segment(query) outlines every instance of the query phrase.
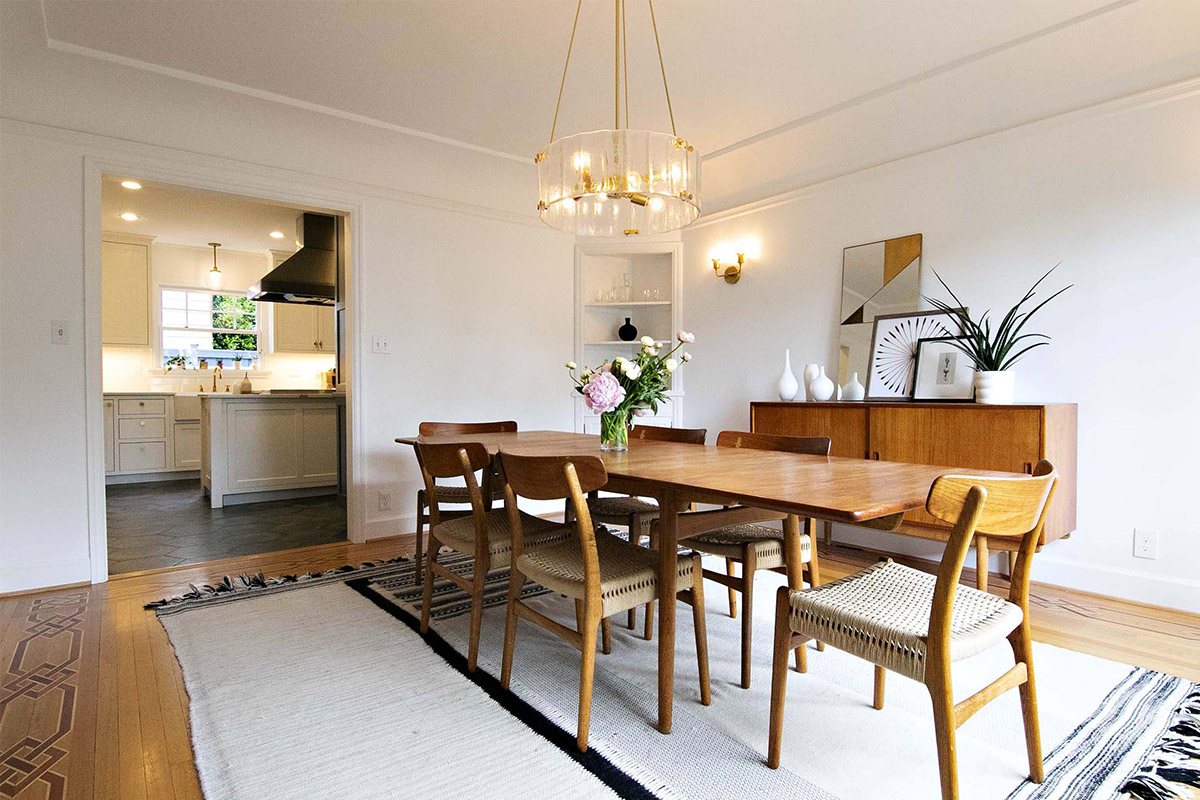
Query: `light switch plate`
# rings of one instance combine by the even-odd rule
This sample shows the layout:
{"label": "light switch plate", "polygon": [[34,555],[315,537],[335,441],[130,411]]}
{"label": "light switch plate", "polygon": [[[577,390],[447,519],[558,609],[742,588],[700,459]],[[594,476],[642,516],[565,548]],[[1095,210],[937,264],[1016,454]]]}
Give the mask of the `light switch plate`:
{"label": "light switch plate", "polygon": [[372,354],[390,354],[390,342],[388,336],[378,335],[372,336]]}
{"label": "light switch plate", "polygon": [[68,333],[68,323],[64,320],[52,320],[51,343],[55,345],[67,345],[69,340]]}

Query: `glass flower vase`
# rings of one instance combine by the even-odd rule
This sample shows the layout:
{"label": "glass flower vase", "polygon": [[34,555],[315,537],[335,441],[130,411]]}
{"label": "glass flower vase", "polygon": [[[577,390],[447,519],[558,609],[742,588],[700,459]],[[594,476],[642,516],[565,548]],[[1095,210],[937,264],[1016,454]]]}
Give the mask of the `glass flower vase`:
{"label": "glass flower vase", "polygon": [[600,415],[601,431],[601,451],[619,452],[628,450],[628,411],[618,411],[604,412]]}

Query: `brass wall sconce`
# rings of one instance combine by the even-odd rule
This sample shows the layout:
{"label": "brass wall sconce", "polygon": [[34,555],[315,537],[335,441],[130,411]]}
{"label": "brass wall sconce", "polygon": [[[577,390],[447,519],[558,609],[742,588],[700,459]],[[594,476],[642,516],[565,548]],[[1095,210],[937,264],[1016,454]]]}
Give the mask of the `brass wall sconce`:
{"label": "brass wall sconce", "polygon": [[715,275],[720,278],[724,278],[725,282],[729,284],[736,284],[740,278],[744,264],[744,253],[737,253],[737,265],[721,265],[719,258],[712,258]]}

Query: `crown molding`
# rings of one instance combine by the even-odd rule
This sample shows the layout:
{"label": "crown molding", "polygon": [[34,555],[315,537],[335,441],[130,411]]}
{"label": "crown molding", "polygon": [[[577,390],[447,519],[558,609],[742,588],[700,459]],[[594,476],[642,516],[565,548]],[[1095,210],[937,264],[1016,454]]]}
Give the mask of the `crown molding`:
{"label": "crown molding", "polygon": [[199,169],[235,171],[262,184],[264,192],[281,181],[310,185],[319,184],[323,196],[333,193],[355,198],[370,197],[541,229],[552,232],[535,213],[526,214],[409,192],[379,185],[354,181],[323,175],[241,161],[184,150],[0,116],[0,134],[52,140],[76,146],[96,156],[119,155],[150,159],[168,164],[175,172]]}
{"label": "crown molding", "polygon": [[844,172],[837,175],[702,216],[684,231],[717,224],[791,203],[834,186],[865,179],[893,170],[908,168],[923,161],[941,158],[966,148],[1034,135],[1061,127],[1099,120],[1144,110],[1200,94],[1200,74],[1185,80],[1009,127],[965,138]]}

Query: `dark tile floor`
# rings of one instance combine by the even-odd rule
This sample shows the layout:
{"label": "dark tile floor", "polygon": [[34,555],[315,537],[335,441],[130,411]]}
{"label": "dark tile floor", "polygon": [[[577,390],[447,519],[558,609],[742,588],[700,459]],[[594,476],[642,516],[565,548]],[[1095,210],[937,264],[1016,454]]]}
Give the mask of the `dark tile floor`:
{"label": "dark tile floor", "polygon": [[107,486],[107,507],[109,572],[115,574],[221,559],[346,540],[347,536],[346,511],[337,495],[231,506],[213,510],[200,490],[198,479]]}

